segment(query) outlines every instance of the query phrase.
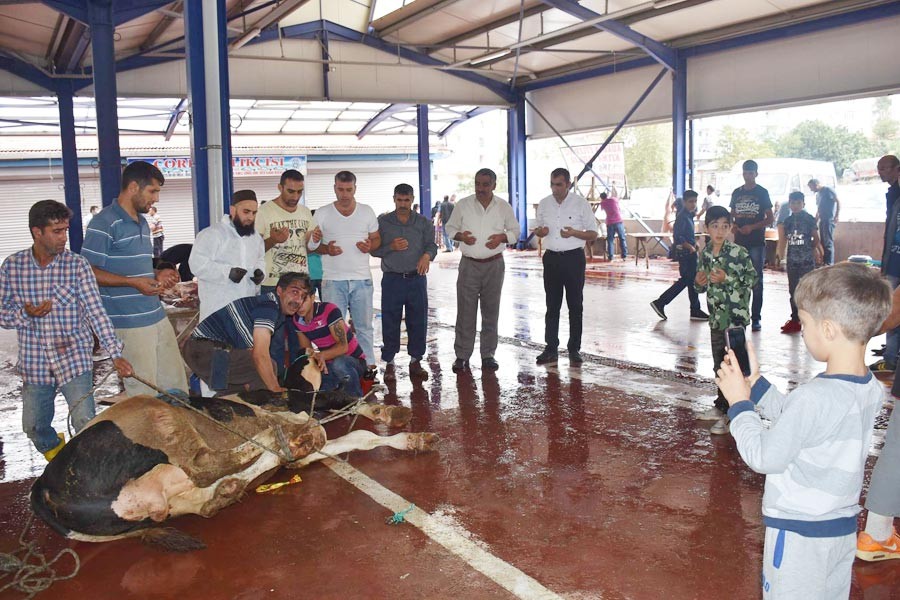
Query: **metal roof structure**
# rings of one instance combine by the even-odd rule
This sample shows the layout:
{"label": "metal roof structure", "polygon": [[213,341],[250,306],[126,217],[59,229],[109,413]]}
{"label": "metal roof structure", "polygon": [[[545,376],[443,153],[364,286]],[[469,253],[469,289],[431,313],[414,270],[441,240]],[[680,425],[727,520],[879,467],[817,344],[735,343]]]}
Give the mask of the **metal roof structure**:
{"label": "metal roof structure", "polygon": [[[417,104],[432,104],[431,133],[438,135],[486,109],[513,105],[519,95],[582,80],[654,65],[673,70],[684,57],[835,27],[900,15],[900,3],[888,0],[455,0],[218,0],[227,16],[233,128],[257,133],[302,132],[409,133]],[[92,96],[92,59],[89,24],[92,0],[46,0],[42,2],[0,3],[0,95],[37,97],[14,123],[6,122],[1,132],[30,132],[27,114],[42,122],[34,112],[60,80],[70,81],[78,96]],[[144,129],[145,121],[164,119],[164,129],[156,121],[148,130],[170,132],[183,126],[185,25],[183,0],[118,0],[113,5],[117,78],[124,129]],[[900,79],[887,77],[884,88],[895,87]],[[132,99],[144,97],[167,99],[143,103]],[[86,115],[82,127],[91,127]]]}

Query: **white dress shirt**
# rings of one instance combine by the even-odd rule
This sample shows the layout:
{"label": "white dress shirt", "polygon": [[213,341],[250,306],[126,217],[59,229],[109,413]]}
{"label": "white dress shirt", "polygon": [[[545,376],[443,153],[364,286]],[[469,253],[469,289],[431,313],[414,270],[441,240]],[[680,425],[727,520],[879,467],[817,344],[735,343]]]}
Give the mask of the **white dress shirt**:
{"label": "white dress shirt", "polygon": [[537,208],[536,227],[548,227],[549,232],[543,239],[543,249],[558,252],[564,252],[584,247],[585,241],[574,236],[566,238],[562,237],[561,230],[567,227],[583,231],[597,231],[597,222],[588,202],[582,197],[569,193],[560,204],[553,195],[548,196],[541,200]]}
{"label": "white dress shirt", "polygon": [[519,226],[511,206],[508,202],[494,195],[486,210],[477,199],[475,195],[471,195],[457,202],[450,219],[444,226],[451,238],[455,237],[457,233],[469,231],[476,241],[471,245],[461,241],[459,246],[463,256],[476,259],[484,259],[502,253],[505,248],[504,242],[492,250],[485,245],[492,234],[505,233],[508,244],[514,244],[518,240]]}
{"label": "white dress shirt", "polygon": [[[189,264],[198,281],[199,309],[199,317],[201,321],[217,310],[240,298],[257,295],[260,287],[251,280],[256,269],[265,272],[265,249],[262,237],[255,232],[248,236],[240,236],[234,227],[229,215],[224,215],[220,222],[201,231],[197,236],[190,255]],[[232,282],[228,277],[232,267],[244,268],[247,272],[239,283]]]}

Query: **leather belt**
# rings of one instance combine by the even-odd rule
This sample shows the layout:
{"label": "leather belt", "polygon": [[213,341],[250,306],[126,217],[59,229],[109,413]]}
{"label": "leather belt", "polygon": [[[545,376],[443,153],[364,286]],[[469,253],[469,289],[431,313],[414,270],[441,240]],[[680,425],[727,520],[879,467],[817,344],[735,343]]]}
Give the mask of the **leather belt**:
{"label": "leather belt", "polygon": [[558,254],[562,255],[563,254],[575,253],[578,252],[583,253],[584,251],[583,247],[577,248],[565,251],[545,250],[544,253]]}
{"label": "leather belt", "polygon": [[406,279],[416,278],[422,276],[416,271],[412,271],[403,273],[395,272],[387,272],[385,274],[400,277]]}
{"label": "leather belt", "polygon": [[481,259],[479,258],[474,258],[466,256],[462,257],[478,263],[488,263],[498,259],[502,258],[502,252],[489,257]]}

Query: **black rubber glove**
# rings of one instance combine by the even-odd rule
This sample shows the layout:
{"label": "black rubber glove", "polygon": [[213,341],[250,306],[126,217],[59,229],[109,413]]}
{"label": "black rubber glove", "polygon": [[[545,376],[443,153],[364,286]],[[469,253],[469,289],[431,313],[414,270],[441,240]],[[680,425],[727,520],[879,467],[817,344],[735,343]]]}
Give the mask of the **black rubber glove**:
{"label": "black rubber glove", "polygon": [[229,273],[229,279],[235,283],[239,283],[247,273],[247,270],[242,268],[237,267],[233,267]]}
{"label": "black rubber glove", "polygon": [[253,274],[251,280],[254,284],[259,285],[265,279],[265,275],[263,271],[259,269],[256,269]]}

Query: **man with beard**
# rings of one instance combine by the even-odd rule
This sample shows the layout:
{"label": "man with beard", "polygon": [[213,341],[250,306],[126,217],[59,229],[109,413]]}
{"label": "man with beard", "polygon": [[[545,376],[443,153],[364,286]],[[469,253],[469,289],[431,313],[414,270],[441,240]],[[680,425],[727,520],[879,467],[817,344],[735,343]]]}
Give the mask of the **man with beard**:
{"label": "man with beard", "polygon": [[307,232],[313,228],[313,218],[309,209],[300,202],[304,189],[304,176],[298,170],[288,169],[282,174],[278,185],[279,195],[273,201],[264,203],[259,209],[255,223],[256,231],[261,234],[265,243],[265,277],[262,292],[271,292],[282,274],[289,272],[308,273],[307,254]]}
{"label": "man with beard", "polygon": [[116,338],[112,324],[102,307],[94,276],[86,259],[65,249],[71,211],[66,205],[53,200],[43,200],[34,204],[29,211],[29,227],[34,241],[32,247],[9,256],[0,267],[0,327],[16,330],[18,341],[18,371],[23,379],[23,430],[35,446],[49,461],[65,445],[63,434],[55,431],[51,423],[54,415],[54,398],[59,390],[70,406],[73,428],[78,432],[95,414],[92,371],[93,331],[97,334],[101,346],[110,355],[117,371],[124,377],[131,374],[131,367],[122,356],[122,343]]}
{"label": "man with beard", "polygon": [[[157,167],[144,161],[134,161],[123,170],[121,189],[116,201],[105,207],[89,222],[81,252],[91,265],[98,284],[103,305],[124,345],[123,355],[133,367],[136,374],[162,389],[187,390],[187,382],[174,330],[159,300],[159,294],[179,281],[179,275],[174,269],[154,271],[150,228],[144,216],[158,200],[164,177]],[[128,395],[148,394],[156,395],[156,391],[129,377],[124,383]]]}
{"label": "man with beard", "polygon": [[283,339],[286,329],[286,318],[297,314],[303,304],[311,295],[308,276],[298,273],[286,273],[276,282],[275,292],[237,299],[201,321],[184,345],[184,361],[211,389],[224,394],[261,389],[284,392],[278,377],[284,372],[281,363],[283,351],[279,341]]}
{"label": "man with beard", "polygon": [[265,274],[265,249],[262,237],[255,232],[255,221],[258,209],[257,197],[252,190],[241,190],[234,193],[228,215],[222,217],[220,222],[205,229],[197,235],[189,260],[190,267],[198,281],[198,291],[200,300],[199,317],[201,321],[222,307],[239,298],[257,295]]}

